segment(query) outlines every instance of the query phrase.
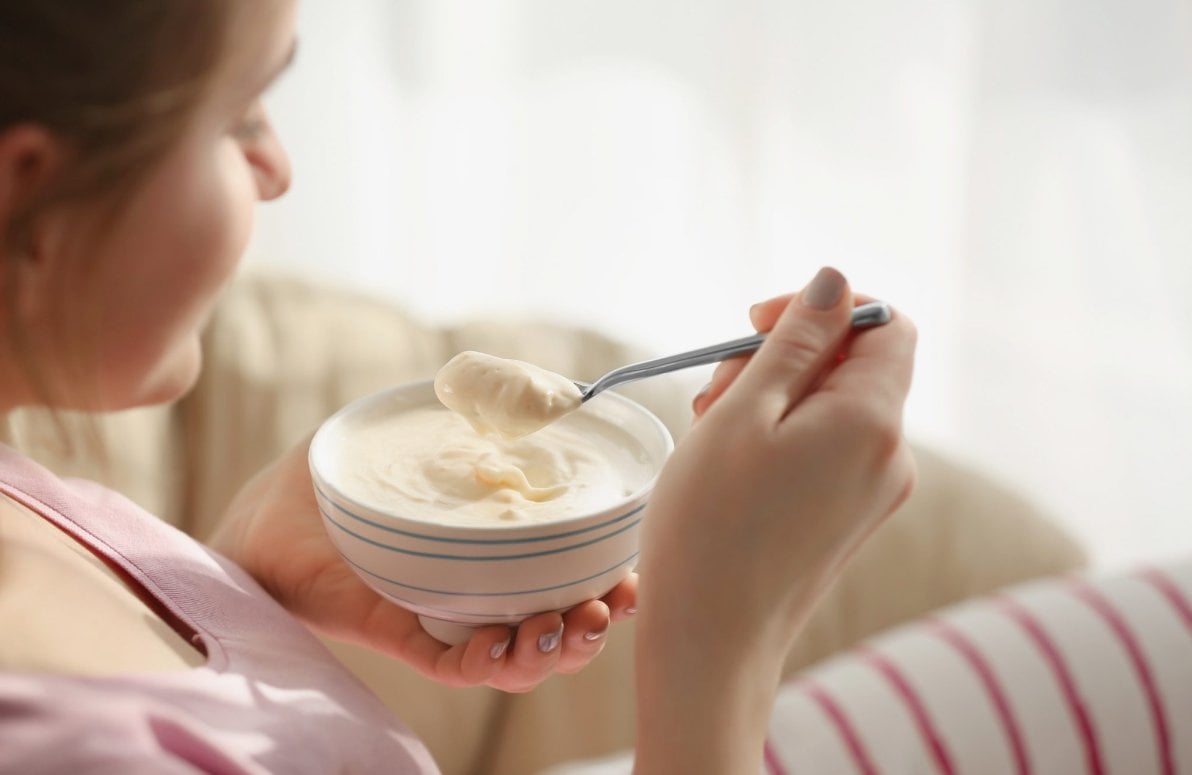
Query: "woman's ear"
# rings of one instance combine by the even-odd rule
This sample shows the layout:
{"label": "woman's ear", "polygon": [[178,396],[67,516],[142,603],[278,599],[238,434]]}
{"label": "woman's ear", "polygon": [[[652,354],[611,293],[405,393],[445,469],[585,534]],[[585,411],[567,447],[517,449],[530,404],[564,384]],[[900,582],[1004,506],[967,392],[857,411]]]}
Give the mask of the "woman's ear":
{"label": "woman's ear", "polygon": [[32,299],[25,299],[32,275],[48,270],[53,246],[61,241],[49,227],[47,207],[50,203],[52,190],[62,168],[65,155],[61,141],[45,128],[30,124],[22,124],[0,131],[0,290],[4,293],[0,297],[17,304],[17,312],[24,313]]}

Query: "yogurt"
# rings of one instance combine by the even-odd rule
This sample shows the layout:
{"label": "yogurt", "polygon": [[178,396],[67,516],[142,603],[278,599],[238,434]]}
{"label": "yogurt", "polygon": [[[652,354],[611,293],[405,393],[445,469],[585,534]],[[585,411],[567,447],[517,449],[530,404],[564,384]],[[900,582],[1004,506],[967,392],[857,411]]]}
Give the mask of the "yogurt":
{"label": "yogurt", "polygon": [[647,486],[657,470],[642,444],[619,426],[589,411],[572,412],[525,438],[507,439],[497,435],[482,436],[461,416],[437,404],[425,404],[371,417],[350,429],[351,445],[341,451],[340,485],[363,503],[411,518],[459,525],[523,524],[549,521],[602,510]]}
{"label": "yogurt", "polygon": [[455,356],[439,370],[434,383],[435,392],[442,403],[468,421],[479,434],[499,436],[506,439],[517,439],[535,432],[577,409],[581,403],[581,393],[575,383],[560,375],[525,362],[466,350]]}

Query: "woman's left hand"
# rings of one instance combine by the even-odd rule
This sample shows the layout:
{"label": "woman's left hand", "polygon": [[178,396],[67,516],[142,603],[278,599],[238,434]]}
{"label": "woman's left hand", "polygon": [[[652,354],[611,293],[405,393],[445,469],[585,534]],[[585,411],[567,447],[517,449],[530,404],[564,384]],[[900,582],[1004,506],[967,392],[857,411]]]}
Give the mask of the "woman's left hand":
{"label": "woman's left hand", "polygon": [[317,508],[307,462],[308,438],[254,477],[235,497],[210,545],[245,569],[280,603],[313,630],[338,640],[362,644],[408,663],[429,678],[454,687],[483,684],[509,692],[527,692],[555,672],[573,673],[582,669],[602,650],[610,622],[629,617],[636,604],[637,574],[632,574],[599,600],[587,601],[563,613],[545,613],[527,619],[514,629],[501,625],[479,628],[466,643],[449,647],[423,631],[415,614],[391,602],[367,586],[342,559],[326,533]]}

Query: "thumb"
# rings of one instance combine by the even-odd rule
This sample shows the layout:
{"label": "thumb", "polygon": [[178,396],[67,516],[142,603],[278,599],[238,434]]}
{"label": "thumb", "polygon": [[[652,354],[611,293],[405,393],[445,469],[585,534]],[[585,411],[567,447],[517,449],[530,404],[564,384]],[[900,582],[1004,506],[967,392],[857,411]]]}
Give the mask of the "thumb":
{"label": "thumb", "polygon": [[772,405],[777,411],[776,417],[782,417],[812,389],[826,369],[831,366],[850,332],[852,293],[844,276],[834,268],[826,267],[821,269],[806,288],[786,307],[761,347],[752,358],[723,400],[744,400],[756,405],[760,401],[764,412]]}

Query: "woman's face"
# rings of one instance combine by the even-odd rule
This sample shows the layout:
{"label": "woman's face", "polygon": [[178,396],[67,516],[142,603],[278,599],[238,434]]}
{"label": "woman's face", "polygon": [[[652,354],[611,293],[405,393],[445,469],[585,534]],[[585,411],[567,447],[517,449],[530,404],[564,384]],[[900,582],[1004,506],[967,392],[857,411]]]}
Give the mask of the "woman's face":
{"label": "woman's face", "polygon": [[278,198],[289,187],[290,164],[261,107],[261,94],[293,55],[295,0],[253,1],[238,9],[229,54],[216,77],[213,90],[183,134],[152,170],[99,244],[84,247],[60,286],[63,316],[68,305],[77,312],[68,330],[90,327],[57,353],[69,364],[69,349],[81,354],[86,384],[80,385],[90,408],[115,409],[174,400],[195,384],[201,362],[199,335],[220,290],[231,276],[248,242],[256,201]]}

